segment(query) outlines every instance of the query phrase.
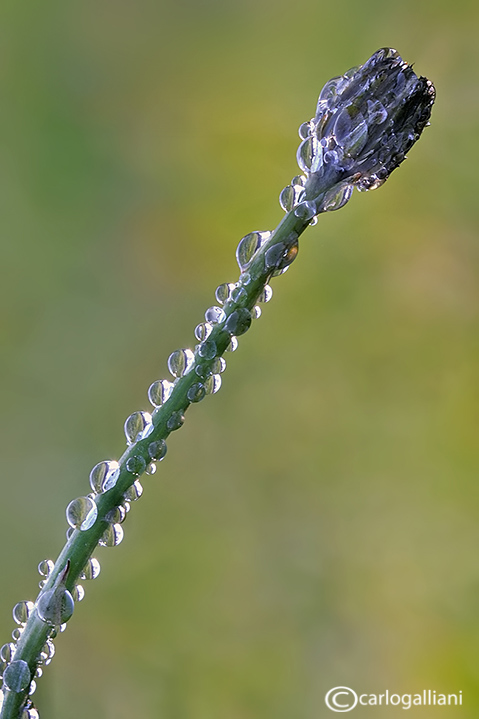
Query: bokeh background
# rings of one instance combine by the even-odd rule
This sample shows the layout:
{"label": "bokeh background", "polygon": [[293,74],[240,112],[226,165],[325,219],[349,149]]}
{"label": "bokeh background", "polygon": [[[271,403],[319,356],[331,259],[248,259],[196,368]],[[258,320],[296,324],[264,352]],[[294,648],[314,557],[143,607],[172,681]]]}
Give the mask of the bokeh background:
{"label": "bokeh background", "polygon": [[[118,457],[124,449],[122,422],[132,411],[148,408],[146,389],[153,380],[167,376],[166,359],[172,350],[194,344],[193,332],[220,283],[237,279],[234,246],[248,231],[272,229],[282,217],[276,196],[296,172],[297,127],[312,116],[322,84],[385,45],[395,47],[438,87],[432,125],[382,190],[355,196],[342,211],[326,215],[302,237],[298,261],[273,286],[275,297],[229,359],[220,394],[189,410],[184,428],[170,438],[168,455],[126,521],[122,546],[98,551],[102,575],[90,584],[34,697],[44,719],[124,719],[136,716],[164,719],[312,719],[329,716],[323,697],[332,686],[348,685],[360,692],[464,691],[463,709],[411,708],[419,717],[478,717],[479,370],[478,287],[479,9],[474,2],[313,1],[127,0],[3,2],[0,10],[1,234],[1,549],[0,644],[10,639],[13,604],[37,595],[37,562],[60,552],[66,528],[64,508],[72,498],[87,493],[89,469],[100,459]],[[402,709],[377,709],[377,717],[396,717]],[[372,710],[356,710],[353,715],[372,716]]]}

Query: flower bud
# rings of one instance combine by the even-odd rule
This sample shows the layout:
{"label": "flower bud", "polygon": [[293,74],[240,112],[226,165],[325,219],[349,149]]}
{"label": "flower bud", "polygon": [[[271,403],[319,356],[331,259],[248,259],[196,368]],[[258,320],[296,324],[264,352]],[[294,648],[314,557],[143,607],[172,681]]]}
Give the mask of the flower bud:
{"label": "flower bud", "polygon": [[435,97],[435,89],[430,81],[415,74],[411,66],[404,62],[395,50],[385,48],[377,51],[363,65],[329,81],[320,92],[315,118],[301,126],[300,133],[303,140],[297,152],[298,164],[307,177],[301,204],[307,204],[311,212],[318,213],[343,206],[349,199],[353,185],[362,191],[376,188],[383,184],[392,172],[405,158],[407,152],[417,140],[428,122]]}

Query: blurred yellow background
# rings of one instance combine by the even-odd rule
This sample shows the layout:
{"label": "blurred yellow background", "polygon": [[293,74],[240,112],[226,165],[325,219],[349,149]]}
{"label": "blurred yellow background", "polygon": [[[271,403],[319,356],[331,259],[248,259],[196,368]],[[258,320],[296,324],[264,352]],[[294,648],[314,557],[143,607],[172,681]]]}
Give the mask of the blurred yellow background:
{"label": "blurred yellow background", "polygon": [[[148,409],[147,386],[167,374],[166,360],[171,350],[194,345],[193,329],[213,302],[215,286],[238,277],[234,251],[239,238],[253,230],[273,229],[283,216],[276,197],[296,172],[297,127],[312,116],[321,85],[384,46],[394,47],[437,87],[432,123],[406,162],[379,191],[355,196],[343,210],[323,216],[301,239],[299,258],[287,274],[273,282],[274,298],[229,359],[220,394],[189,410],[184,429],[170,437],[168,454],[125,523],[125,538],[120,548],[99,550],[101,577],[85,585],[86,593],[34,695],[43,719],[130,719],[312,719],[333,715],[324,705],[324,693],[339,684],[364,692],[464,691],[463,709],[416,708],[410,715],[477,718],[479,707],[478,433],[479,417],[479,250],[478,239],[479,59],[477,2],[328,2],[154,0],[7,3],[0,8],[1,239],[1,538],[0,645],[10,639],[13,604],[37,596],[37,562],[60,552],[66,528],[65,507],[71,499],[87,493],[90,467],[123,452],[123,421],[133,410]],[[402,709],[357,709],[350,716],[398,717]]]}

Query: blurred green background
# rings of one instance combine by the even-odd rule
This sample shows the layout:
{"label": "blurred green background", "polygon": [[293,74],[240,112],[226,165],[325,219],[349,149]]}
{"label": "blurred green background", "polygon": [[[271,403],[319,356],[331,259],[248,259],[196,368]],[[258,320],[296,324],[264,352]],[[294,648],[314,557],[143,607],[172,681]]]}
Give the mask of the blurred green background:
{"label": "blurred green background", "polygon": [[[0,7],[1,239],[1,540],[0,645],[11,637],[13,604],[37,595],[37,562],[60,552],[66,528],[64,508],[72,498],[87,493],[89,469],[101,459],[118,457],[124,449],[122,422],[133,410],[148,409],[146,389],[153,380],[167,376],[166,359],[173,349],[194,345],[193,332],[220,283],[237,279],[234,246],[249,231],[272,229],[283,216],[276,197],[296,172],[297,127],[313,114],[322,84],[387,44],[436,83],[438,97],[430,128],[382,190],[354,197],[343,211],[326,215],[302,237],[298,260],[286,275],[273,281],[274,298],[229,360],[220,394],[189,410],[185,427],[170,438],[168,454],[125,523],[125,538],[120,548],[98,550],[102,576],[90,584],[34,697],[44,719],[157,717],[161,719],[313,719],[330,716],[323,697],[332,686],[348,685],[360,692],[464,691],[463,709],[410,709],[417,716],[477,717],[479,708],[478,433],[479,422],[478,245],[479,54],[477,2],[328,2],[154,0],[6,2]],[[401,708],[376,710],[374,717],[397,717]],[[353,716],[374,716],[372,711],[356,709]]]}

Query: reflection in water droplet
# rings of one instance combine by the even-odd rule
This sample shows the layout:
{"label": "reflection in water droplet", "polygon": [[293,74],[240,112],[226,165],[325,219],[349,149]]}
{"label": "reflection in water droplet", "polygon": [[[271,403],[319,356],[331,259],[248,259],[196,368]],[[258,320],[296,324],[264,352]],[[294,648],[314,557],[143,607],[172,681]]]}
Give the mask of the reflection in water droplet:
{"label": "reflection in water droplet", "polygon": [[91,470],[89,479],[91,487],[96,494],[100,494],[107,491],[115,486],[120,473],[120,467],[117,461],[103,461],[99,463]]}
{"label": "reflection in water droplet", "polygon": [[273,293],[273,291],[270,285],[266,284],[261,294],[258,299],[258,301],[265,303],[269,302],[271,300]]}
{"label": "reflection in water droplet", "polygon": [[70,502],[66,510],[66,517],[70,527],[85,531],[91,528],[96,521],[98,512],[96,503],[90,497],[80,497]]}
{"label": "reflection in water droplet", "polygon": [[207,360],[213,359],[217,353],[217,347],[216,343],[212,340],[207,339],[200,344],[198,348],[198,353],[201,358]]}
{"label": "reflection in water droplet", "polygon": [[95,558],[90,558],[87,562],[81,574],[80,573],[80,578],[84,580],[89,580],[97,578],[100,572],[100,565],[99,561]]}
{"label": "reflection in water droplet", "polygon": [[353,191],[353,185],[346,185],[327,193],[322,203],[323,211],[332,211],[342,208],[349,200]]}
{"label": "reflection in water droplet", "polygon": [[147,474],[151,476],[155,474],[157,470],[157,466],[155,462],[150,462],[147,466],[145,471],[146,473]]}
{"label": "reflection in water droplet", "polygon": [[235,285],[232,283],[223,283],[217,287],[215,293],[215,297],[219,304],[223,304],[227,302],[233,289]]}
{"label": "reflection in water droplet", "polygon": [[238,339],[234,336],[232,336],[228,345],[225,349],[225,352],[235,352],[238,346]]}
{"label": "reflection in water droplet", "polygon": [[307,202],[302,202],[295,207],[294,212],[295,216],[306,221],[312,218],[316,213],[316,209],[313,203]]}
{"label": "reflection in water droplet", "polygon": [[16,604],[13,609],[13,618],[16,623],[20,625],[25,625],[32,610],[33,610],[34,606],[33,602],[29,601],[21,601]]}
{"label": "reflection in water droplet", "polygon": [[139,480],[136,480],[124,493],[124,499],[129,502],[136,501],[142,496],[143,492],[143,488]]}
{"label": "reflection in water droplet", "polygon": [[237,246],[236,255],[238,265],[241,271],[244,271],[250,264],[256,252],[259,248],[262,242],[261,233],[257,232],[252,232],[242,238]]}
{"label": "reflection in water droplet", "polygon": [[297,239],[292,239],[286,243],[287,242],[280,242],[275,244],[269,248],[265,255],[265,268],[268,270],[281,270],[290,265],[296,257],[298,252],[298,244]]}
{"label": "reflection in water droplet", "polygon": [[307,137],[299,146],[297,153],[297,161],[299,166],[302,171],[308,173],[310,170],[314,156],[317,152],[317,139],[314,137]]}
{"label": "reflection in water droplet", "polygon": [[4,662],[8,663],[12,660],[15,650],[15,645],[12,643],[5,643],[0,649],[0,659]]}
{"label": "reflection in water droplet", "polygon": [[68,621],[72,616],[74,609],[74,601],[72,596],[69,591],[65,589],[63,583],[57,587],[47,591],[40,596],[36,604],[38,617],[46,623],[52,626],[57,626]]}
{"label": "reflection in water droplet", "polygon": [[3,687],[13,692],[18,693],[24,690],[29,686],[31,679],[31,673],[28,664],[23,660],[19,659],[14,661],[8,665],[3,674]]}
{"label": "reflection in water droplet", "polygon": [[201,323],[195,327],[195,338],[200,342],[208,338],[207,337],[212,333],[213,327],[211,323]]}
{"label": "reflection in water droplet", "polygon": [[247,292],[245,288],[241,285],[237,285],[232,291],[231,296],[231,300],[236,303],[240,303],[244,301],[247,297]]}
{"label": "reflection in water droplet", "polygon": [[220,357],[215,359],[211,366],[212,373],[215,374],[219,374],[224,372],[226,368],[226,360],[222,357]]}
{"label": "reflection in water droplet", "polygon": [[121,505],[111,509],[105,516],[105,520],[110,523],[121,523],[125,520],[126,516],[126,509]]}
{"label": "reflection in water droplet", "polygon": [[72,592],[72,596],[75,602],[79,602],[82,601],[85,595],[85,591],[82,585],[80,584],[76,584],[73,589]]}
{"label": "reflection in water droplet", "polygon": [[154,381],[148,391],[148,396],[149,400],[153,406],[158,407],[165,403],[168,399],[170,395],[174,385],[166,379]]}
{"label": "reflection in water droplet", "polygon": [[261,316],[262,312],[261,307],[260,308],[257,304],[256,306],[254,306],[251,312],[252,318],[253,319],[257,319]]}
{"label": "reflection in water droplet", "polygon": [[127,460],[126,464],[126,468],[128,472],[135,475],[139,475],[144,472],[146,466],[146,462],[144,458],[140,455],[134,455]]}
{"label": "reflection in water droplet", "polygon": [[152,418],[150,413],[143,411],[137,411],[130,415],[125,422],[124,429],[127,442],[130,445],[147,437],[153,431],[154,427],[152,422]]}
{"label": "reflection in water droplet", "polygon": [[206,380],[205,385],[206,394],[212,394],[216,393],[220,389],[222,381],[221,379],[221,375],[217,374],[213,374]]}
{"label": "reflection in water droplet", "polygon": [[48,577],[51,572],[53,571],[54,567],[54,562],[50,559],[46,559],[41,561],[38,565],[38,571],[40,575],[44,577]]}
{"label": "reflection in water droplet", "polygon": [[[356,157],[364,147],[367,141],[368,135],[368,124],[363,120],[358,123],[344,141],[343,148],[345,153],[351,156]],[[358,116],[355,119],[356,122],[358,120]]]}
{"label": "reflection in water droplet", "polygon": [[37,710],[34,706],[25,709],[24,710],[22,714],[22,719],[40,719],[40,716]]}
{"label": "reflection in water droplet", "polygon": [[200,383],[195,383],[188,389],[187,396],[188,400],[193,403],[199,402],[204,398],[206,393],[204,385]]}
{"label": "reflection in water droplet", "polygon": [[180,411],[175,411],[169,417],[166,424],[168,431],[172,432],[180,428],[183,424],[185,419],[183,413]]}
{"label": "reflection in water droplet", "polygon": [[100,546],[110,547],[119,545],[123,539],[124,533],[123,529],[121,524],[110,524],[104,532],[101,537],[99,541]]}
{"label": "reflection in water droplet", "polygon": [[[46,665],[50,664],[56,652],[54,643],[51,639],[47,639],[46,643],[43,645],[42,650],[40,656],[42,662]],[[57,636],[57,629],[53,629],[50,636]]]}
{"label": "reflection in water droplet", "polygon": [[212,324],[224,322],[223,321],[225,317],[225,314],[223,309],[217,306],[212,306],[207,309],[205,313],[205,321]]}
{"label": "reflection in water droplet", "polygon": [[189,371],[194,362],[194,353],[189,349],[181,349],[173,352],[168,359],[168,368],[172,375],[176,377],[181,377]]}
{"label": "reflection in water droplet", "polygon": [[167,446],[165,440],[159,440],[149,444],[148,449],[148,453],[151,459],[157,461],[161,461],[165,457],[167,450]]}
{"label": "reflection in water droplet", "polygon": [[240,307],[231,313],[225,322],[224,329],[230,334],[235,336],[244,334],[249,328],[251,324],[251,314],[248,309]]}

